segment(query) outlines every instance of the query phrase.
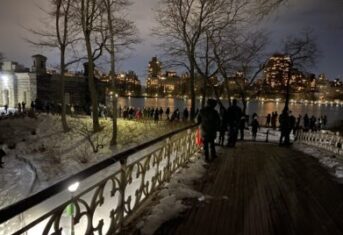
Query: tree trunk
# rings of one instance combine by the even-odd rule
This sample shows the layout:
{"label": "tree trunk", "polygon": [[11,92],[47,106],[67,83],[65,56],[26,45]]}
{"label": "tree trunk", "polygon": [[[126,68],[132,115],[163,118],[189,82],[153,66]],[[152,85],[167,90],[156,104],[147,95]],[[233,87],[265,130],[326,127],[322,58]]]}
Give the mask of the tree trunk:
{"label": "tree trunk", "polygon": [[231,98],[229,85],[228,80],[226,77],[224,81],[225,82],[225,86],[227,93],[227,97],[229,105],[230,107],[231,105]]}
{"label": "tree trunk", "polygon": [[195,119],[195,108],[196,104],[195,93],[195,89],[194,85],[195,81],[195,67],[194,63],[191,63],[190,68],[190,88],[191,108],[190,112],[191,120],[194,121]]}
{"label": "tree trunk", "polygon": [[96,91],[94,77],[94,68],[92,52],[91,44],[89,35],[85,35],[85,39],[87,51],[88,59],[88,84],[91,97],[92,108],[93,126],[93,132],[97,132],[101,130],[99,122],[98,103],[97,93]]}
{"label": "tree trunk", "polygon": [[246,98],[244,97],[242,97],[242,101],[243,109],[242,108],[243,115],[246,115],[247,103]]}
{"label": "tree trunk", "polygon": [[65,92],[65,52],[65,48],[62,47],[61,49],[60,66],[60,92],[62,104],[62,108],[61,117],[63,131],[66,133],[66,132],[70,131],[70,128],[68,126],[66,118],[66,111]]}
{"label": "tree trunk", "polygon": [[112,80],[112,136],[110,144],[112,146],[117,144],[117,134],[118,130],[117,121],[117,104],[116,89],[115,78],[116,74],[115,65],[115,55],[114,34],[113,30],[112,17],[111,6],[110,1],[107,1],[107,11],[108,21],[110,36],[110,49],[111,69],[110,73]]}
{"label": "tree trunk", "polygon": [[206,99],[207,93],[207,78],[203,77],[203,84],[202,93],[201,108],[204,108],[205,106]]}
{"label": "tree trunk", "polygon": [[285,101],[284,112],[288,112],[289,108],[290,91],[290,85],[291,73],[291,69],[289,69],[288,74],[288,76],[286,86],[286,94]]}

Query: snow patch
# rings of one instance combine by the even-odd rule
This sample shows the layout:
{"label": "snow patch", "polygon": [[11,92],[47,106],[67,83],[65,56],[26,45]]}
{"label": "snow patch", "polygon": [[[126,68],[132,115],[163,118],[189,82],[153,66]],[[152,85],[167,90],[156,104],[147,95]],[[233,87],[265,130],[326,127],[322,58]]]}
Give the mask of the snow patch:
{"label": "snow patch", "polygon": [[187,206],[183,204],[183,200],[190,198],[195,198],[202,202],[207,198],[199,192],[198,192],[193,189],[194,183],[196,181],[203,177],[206,171],[204,167],[206,164],[203,160],[199,159],[199,156],[195,156],[195,161],[189,164],[188,168],[184,168],[178,173],[174,175],[170,182],[157,196],[161,198],[156,206],[153,207],[150,213],[147,217],[137,224],[137,229],[138,227],[143,235],[150,235],[154,233],[162,224],[171,219],[176,217],[188,208]]}
{"label": "snow patch", "polygon": [[330,171],[338,180],[339,178],[339,182],[343,183],[343,160],[339,158],[333,153],[326,150],[300,143],[296,143],[293,147],[298,150],[313,157],[317,158],[320,163],[327,168],[331,170]]}

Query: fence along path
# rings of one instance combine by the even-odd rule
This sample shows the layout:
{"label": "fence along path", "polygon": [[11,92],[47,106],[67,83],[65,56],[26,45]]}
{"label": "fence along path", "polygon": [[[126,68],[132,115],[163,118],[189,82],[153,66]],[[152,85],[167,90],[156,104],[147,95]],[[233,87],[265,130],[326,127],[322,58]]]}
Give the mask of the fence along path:
{"label": "fence along path", "polygon": [[180,219],[166,223],[156,234],[176,234],[180,235],[197,234],[225,235],[236,234],[266,235],[271,234],[343,234],[343,186],[336,183],[325,169],[313,158],[300,152],[270,144],[256,143],[244,143],[239,145],[234,149],[223,149],[217,160],[212,163],[209,170],[208,181],[201,191],[212,198],[203,202],[198,202]]}

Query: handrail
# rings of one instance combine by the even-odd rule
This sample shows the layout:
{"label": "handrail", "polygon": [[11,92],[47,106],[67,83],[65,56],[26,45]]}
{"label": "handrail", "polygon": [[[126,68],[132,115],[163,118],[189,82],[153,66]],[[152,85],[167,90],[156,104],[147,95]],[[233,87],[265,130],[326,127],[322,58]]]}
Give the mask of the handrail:
{"label": "handrail", "polygon": [[163,140],[171,137],[188,129],[194,128],[199,124],[191,124],[187,126],[171,132],[154,139],[146,142],[137,146],[127,149],[109,158],[103,160],[75,174],[70,176],[63,180],[43,190],[31,195],[26,198],[8,206],[0,210],[0,224],[7,221],[29,209],[41,203],[47,199],[63,191],[70,185],[76,181],[80,181],[93,175],[113,164],[117,163],[118,161],[122,161],[126,160],[129,156],[133,154],[157,143]]}
{"label": "handrail", "polygon": [[343,155],[343,139],[340,135],[331,134],[323,132],[305,132],[301,130],[297,132],[297,136],[296,138],[297,142],[315,146],[316,147],[321,148],[339,155]]}

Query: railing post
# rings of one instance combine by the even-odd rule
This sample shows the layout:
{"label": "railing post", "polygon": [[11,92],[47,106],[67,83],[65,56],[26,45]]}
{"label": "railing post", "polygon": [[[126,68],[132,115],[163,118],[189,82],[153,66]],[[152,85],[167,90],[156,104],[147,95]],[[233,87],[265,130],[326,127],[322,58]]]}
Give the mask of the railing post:
{"label": "railing post", "polygon": [[186,160],[189,160],[192,154],[193,147],[192,144],[192,133],[191,129],[188,129],[187,132],[187,140],[186,144],[188,144],[187,153],[185,154],[187,154],[186,158],[188,159]]}
{"label": "railing post", "polygon": [[171,159],[171,140],[172,139],[168,138],[166,140],[166,148],[167,160],[166,171],[167,169],[166,181],[169,182],[171,177],[171,173],[172,169],[171,162],[170,157]]}
{"label": "railing post", "polygon": [[118,201],[118,213],[119,217],[118,221],[119,227],[119,229],[121,232],[124,226],[125,208],[125,193],[127,182],[127,159],[125,158],[120,160],[121,167],[120,174],[120,178],[119,193],[120,193]]}
{"label": "railing post", "polygon": [[266,141],[264,141],[268,143],[269,141],[269,128],[266,133]]}

